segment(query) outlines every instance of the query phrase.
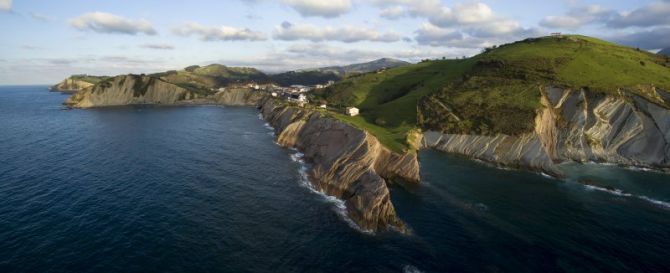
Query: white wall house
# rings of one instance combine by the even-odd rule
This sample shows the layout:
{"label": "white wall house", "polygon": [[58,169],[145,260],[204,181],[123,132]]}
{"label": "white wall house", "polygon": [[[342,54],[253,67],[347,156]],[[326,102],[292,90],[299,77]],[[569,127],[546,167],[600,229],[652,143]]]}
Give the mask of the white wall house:
{"label": "white wall house", "polygon": [[359,115],[359,109],[355,107],[347,107],[346,110],[346,114],[350,116],[355,116]]}
{"label": "white wall house", "polygon": [[307,102],[307,96],[304,94],[290,94],[287,98],[288,101],[293,102],[303,103]]}

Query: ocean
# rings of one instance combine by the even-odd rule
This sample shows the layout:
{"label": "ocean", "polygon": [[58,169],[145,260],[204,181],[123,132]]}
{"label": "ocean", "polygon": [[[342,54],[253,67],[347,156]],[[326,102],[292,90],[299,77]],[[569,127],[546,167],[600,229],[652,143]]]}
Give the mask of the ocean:
{"label": "ocean", "polygon": [[423,177],[420,185],[391,185],[391,195],[397,212],[413,231],[409,236],[390,231],[372,234],[359,231],[348,219],[340,201],[312,191],[304,176],[306,166],[299,152],[276,145],[272,131],[253,108],[209,106],[130,106],[71,111],[61,106],[67,95],[49,92],[46,86],[0,86],[0,272],[670,272],[670,175],[594,164],[565,164],[568,178],[559,180],[528,172],[500,169],[464,158],[429,150],[419,152]]}

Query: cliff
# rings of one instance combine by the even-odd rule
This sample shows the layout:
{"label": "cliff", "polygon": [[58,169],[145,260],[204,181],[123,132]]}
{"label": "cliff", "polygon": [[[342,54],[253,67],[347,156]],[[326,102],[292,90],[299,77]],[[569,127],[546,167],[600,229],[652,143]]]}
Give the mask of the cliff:
{"label": "cliff", "polygon": [[666,171],[670,170],[670,112],[667,107],[670,103],[670,94],[662,90],[651,88],[647,97],[655,98],[654,102],[633,93],[622,91],[615,95],[596,94],[580,90],[553,88],[549,87],[541,90],[541,100],[543,107],[537,112],[533,132],[514,136],[501,134],[491,136],[473,135],[447,134],[431,131],[424,133],[423,145],[447,152],[462,154],[503,166],[538,170],[557,176],[561,175],[555,164],[566,161],[615,163],[620,165],[650,168]]}
{"label": "cliff", "polygon": [[370,134],[338,120],[324,116],[320,113],[289,106],[277,106],[273,100],[267,100],[262,107],[262,115],[276,130],[278,144],[287,147],[294,147],[301,151],[312,166],[309,172],[309,177],[315,189],[343,200],[346,206],[348,215],[361,229],[375,231],[393,229],[407,232],[406,225],[397,217],[386,182],[398,179],[414,182],[419,182],[419,166],[416,154],[408,153],[402,155],[391,152],[382,145]]}
{"label": "cliff", "polygon": [[93,86],[95,85],[92,83],[81,80],[79,80],[72,78],[68,78],[55,85],[50,87],[51,92],[52,91],[69,92],[77,92]]}
{"label": "cliff", "polygon": [[141,75],[122,75],[106,80],[73,95],[66,100],[65,104],[77,108],[84,108],[141,104],[160,104],[164,105],[187,104],[211,104],[234,105],[257,105],[265,95],[260,92],[255,92],[248,89],[231,89],[211,94],[196,92],[162,80],[154,77]]}

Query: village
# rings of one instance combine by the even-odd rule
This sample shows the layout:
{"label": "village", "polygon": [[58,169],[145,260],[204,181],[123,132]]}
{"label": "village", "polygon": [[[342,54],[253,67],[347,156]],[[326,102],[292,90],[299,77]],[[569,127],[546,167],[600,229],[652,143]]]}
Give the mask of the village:
{"label": "village", "polygon": [[[271,96],[275,98],[286,100],[287,102],[294,103],[302,107],[303,107],[311,103],[308,97],[309,92],[319,89],[327,88],[335,83],[334,81],[329,81],[324,84],[317,84],[312,86],[300,85],[293,85],[286,87],[280,86],[273,83],[267,84],[260,84],[252,82],[250,83],[239,85],[234,85],[227,87],[227,88],[245,88],[260,92],[267,92]],[[346,107],[344,110],[344,114],[351,116],[357,116],[360,114],[360,110],[355,107]],[[324,103],[318,103],[320,104],[315,104],[318,108],[327,109],[328,105]],[[217,90],[218,92],[225,91],[226,87],[222,87]]]}

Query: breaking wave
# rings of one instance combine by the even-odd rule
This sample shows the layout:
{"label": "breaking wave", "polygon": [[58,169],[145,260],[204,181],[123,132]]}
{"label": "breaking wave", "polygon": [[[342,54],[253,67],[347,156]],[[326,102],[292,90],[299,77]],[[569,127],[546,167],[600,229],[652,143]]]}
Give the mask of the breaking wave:
{"label": "breaking wave", "polygon": [[618,196],[625,197],[635,198],[652,204],[656,206],[661,207],[666,209],[670,209],[670,202],[663,201],[654,199],[643,195],[637,195],[630,193],[624,191],[620,189],[607,187],[601,187],[589,184],[583,184],[584,187],[589,190],[593,190],[607,193]]}
{"label": "breaking wave", "polygon": [[345,201],[329,195],[318,189],[316,189],[309,179],[308,171],[310,166],[305,162],[304,158],[304,154],[300,152],[294,148],[289,148],[292,152],[290,155],[291,160],[299,164],[300,166],[298,170],[300,175],[300,180],[299,178],[300,185],[308,189],[313,193],[318,195],[325,201],[333,205],[333,209],[340,217],[343,220],[352,228],[360,232],[367,234],[373,234],[375,233],[371,230],[364,229],[359,226],[348,216]]}

